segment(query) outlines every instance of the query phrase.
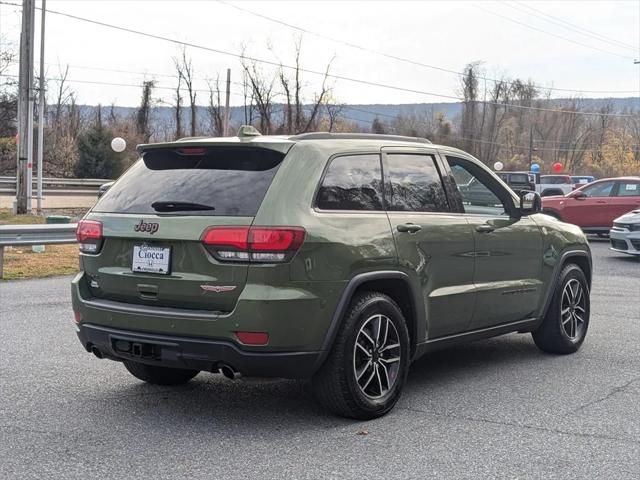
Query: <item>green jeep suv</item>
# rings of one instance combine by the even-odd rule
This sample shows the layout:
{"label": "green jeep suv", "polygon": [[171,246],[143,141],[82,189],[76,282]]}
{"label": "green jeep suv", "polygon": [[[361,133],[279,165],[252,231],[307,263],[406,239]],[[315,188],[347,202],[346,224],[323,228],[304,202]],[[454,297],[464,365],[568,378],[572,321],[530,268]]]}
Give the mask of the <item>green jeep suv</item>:
{"label": "green jeep suv", "polygon": [[[359,419],[375,418],[389,411],[399,398],[412,361],[435,349],[512,332],[530,332],[538,348],[561,355],[579,350],[588,329],[592,256],[582,230],[540,213],[540,197],[534,192],[513,193],[496,175],[467,153],[421,139],[381,135],[312,133],[293,136],[264,136],[244,126],[236,138],[198,138],[138,146],[141,158],[112,185],[77,226],[82,271],[72,281],[72,298],[77,334],[84,348],[97,357],[120,361],[133,376],[150,383],[168,385],[185,383],[202,371],[219,372],[228,377],[246,376],[310,378],[318,400],[336,414]],[[464,186],[474,183],[474,196]]]}

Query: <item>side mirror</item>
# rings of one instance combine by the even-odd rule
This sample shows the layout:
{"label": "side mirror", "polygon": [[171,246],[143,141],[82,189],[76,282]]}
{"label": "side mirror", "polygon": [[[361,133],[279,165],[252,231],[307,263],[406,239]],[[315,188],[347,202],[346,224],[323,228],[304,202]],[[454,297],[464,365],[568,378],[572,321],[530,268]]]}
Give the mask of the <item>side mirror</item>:
{"label": "side mirror", "polygon": [[575,192],[571,192],[570,196],[575,199],[578,200],[582,200],[586,198],[587,198],[587,196],[584,192],[580,191],[573,191]]}
{"label": "side mirror", "polygon": [[520,204],[519,211],[522,216],[525,216],[541,212],[542,207],[540,195],[536,192],[532,191],[523,190],[519,192]]}

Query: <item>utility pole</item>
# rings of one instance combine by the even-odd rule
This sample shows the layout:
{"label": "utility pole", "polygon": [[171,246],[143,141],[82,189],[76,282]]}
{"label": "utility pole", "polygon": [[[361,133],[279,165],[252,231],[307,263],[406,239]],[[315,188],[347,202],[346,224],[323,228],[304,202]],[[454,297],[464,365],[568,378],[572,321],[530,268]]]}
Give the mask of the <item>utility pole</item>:
{"label": "utility pole", "polygon": [[42,0],[41,13],[40,54],[40,61],[39,84],[40,89],[39,94],[38,125],[38,142],[37,175],[37,210],[38,214],[42,214],[42,184],[43,168],[44,128],[45,124],[44,120],[45,93],[44,59],[45,39],[45,22],[46,0]]}
{"label": "utility pole", "polygon": [[34,140],[33,136],[34,130],[34,108],[35,104],[34,75],[35,25],[35,0],[32,0],[32,5],[30,22],[31,48],[29,54],[29,59],[28,94],[29,103],[28,104],[28,136],[29,140],[27,152],[27,214],[32,212],[32,180],[34,153]]}
{"label": "utility pole", "polygon": [[529,171],[531,171],[532,162],[533,146],[533,120],[531,114],[530,116],[530,120],[529,141],[529,151],[528,155]]}
{"label": "utility pole", "polygon": [[33,113],[33,104],[30,99],[32,95],[33,67],[33,27],[35,11],[34,0],[23,0],[22,17],[22,27],[20,39],[19,76],[18,119],[18,150],[16,184],[16,210],[18,214],[24,214],[30,212],[30,201],[31,179],[29,174],[33,157],[28,155],[33,153],[33,135],[29,128],[30,121],[29,112]]}
{"label": "utility pole", "polygon": [[226,92],[226,99],[224,116],[223,135],[224,137],[228,136],[229,132],[230,103],[230,95],[231,73],[231,69],[227,69]]}

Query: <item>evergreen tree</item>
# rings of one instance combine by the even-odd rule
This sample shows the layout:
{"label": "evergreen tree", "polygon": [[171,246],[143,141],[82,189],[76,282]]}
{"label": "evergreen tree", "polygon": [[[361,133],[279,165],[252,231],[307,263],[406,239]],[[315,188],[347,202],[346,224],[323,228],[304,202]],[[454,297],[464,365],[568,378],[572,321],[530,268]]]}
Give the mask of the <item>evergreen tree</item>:
{"label": "evergreen tree", "polygon": [[101,115],[98,113],[96,122],[92,125],[84,132],[77,137],[77,147],[79,156],[75,169],[75,173],[78,178],[115,178],[119,176],[122,170],[122,164],[119,154],[113,151],[110,145],[114,135],[111,131],[102,124]]}

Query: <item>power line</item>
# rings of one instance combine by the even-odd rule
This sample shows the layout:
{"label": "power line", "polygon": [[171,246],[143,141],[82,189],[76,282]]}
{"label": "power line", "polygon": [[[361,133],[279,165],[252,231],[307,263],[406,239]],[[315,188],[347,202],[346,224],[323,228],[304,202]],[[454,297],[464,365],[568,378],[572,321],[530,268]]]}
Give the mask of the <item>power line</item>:
{"label": "power line", "polygon": [[[633,45],[622,42],[614,38],[606,36],[569,22],[561,18],[549,14],[541,10],[535,8],[520,1],[514,1],[514,3],[531,11],[536,12],[546,18],[543,19],[547,21],[584,35],[589,36],[603,42],[609,43],[613,45],[631,50],[637,52],[640,47],[634,47]],[[540,15],[531,14],[541,19]]]}
{"label": "power line", "polygon": [[475,7],[485,12],[508,21],[541,33],[558,38],[577,45],[595,50],[611,55],[626,59],[633,60],[633,58],[626,55],[623,55],[591,45],[586,44],[560,35],[548,31],[540,28],[535,27],[527,23],[520,21],[485,8],[479,5],[474,4]]}
{"label": "power line", "polygon": [[[524,146],[507,144],[479,139],[470,138],[454,135],[446,135],[449,139],[467,141],[478,143],[497,145],[502,147],[526,150],[528,147]],[[70,83],[80,83],[98,85],[126,87],[139,87],[141,85],[110,82],[70,79],[63,80]],[[348,107],[349,109],[384,117],[398,118],[392,115],[353,107]],[[346,120],[354,121],[360,123],[369,123],[369,120],[347,116],[339,113],[337,117]],[[576,149],[559,148],[537,147],[536,151],[575,151]],[[154,88],[159,89],[175,91],[175,87],[159,86],[155,85]],[[273,96],[284,96],[285,94],[281,92],[273,92]],[[12,77],[17,78],[16,75],[1,74],[0,77]],[[239,97],[244,98],[243,94],[233,92],[230,94]],[[61,81],[64,79],[56,78],[49,78],[49,80],[57,81]],[[208,91],[202,90],[195,90],[193,91],[209,93]],[[427,122],[416,122],[420,124],[427,126]],[[581,150],[585,152],[590,152],[596,150]],[[538,140],[537,141],[550,142],[552,141]],[[284,109],[284,105],[281,105],[281,109]],[[637,145],[630,145],[631,148]],[[561,144],[567,142],[557,142]],[[241,105],[236,108],[242,108]],[[200,104],[199,107],[204,107]]]}
{"label": "power line", "polygon": [[[117,30],[144,36],[184,46],[207,51],[246,60],[292,70],[350,82],[390,89],[398,91],[462,101],[461,97],[431,92],[394,85],[380,83],[352,77],[313,70],[300,67],[287,65],[273,61],[258,58],[192,43],[178,40],[171,38],[106,23],[52,10],[46,10],[51,13]],[[513,108],[538,111],[547,111],[575,115],[592,115],[616,117],[631,117],[635,115],[579,111],[560,110],[520,105],[512,105]],[[501,106],[504,104],[484,100],[477,103],[493,104]],[[16,4],[0,1],[3,4],[8,4],[16,6]]]}
{"label": "power line", "polygon": [[[48,80],[60,82],[64,81],[70,83],[108,86],[123,87],[129,87],[140,88],[141,84],[135,84],[115,82],[98,81],[79,79],[60,78],[48,77]],[[174,92],[176,91],[176,87],[172,87],[161,85],[154,85],[154,89],[173,91]],[[191,90],[198,93],[211,93],[211,90],[197,89]],[[18,78],[18,75],[6,74],[0,74],[0,77]],[[284,96],[284,93],[276,92],[272,92],[272,95],[277,96]],[[241,93],[232,93],[232,95],[243,96]],[[239,85],[244,86],[244,84],[237,82],[233,82]],[[185,86],[180,90],[186,90]]]}
{"label": "power line", "polygon": [[[460,76],[466,76],[463,72],[428,64],[404,57],[399,56],[366,47],[320,33],[265,15],[256,12],[224,0],[217,0],[218,2],[235,9],[266,20],[272,22],[285,26],[292,29],[346,46],[355,49],[382,56],[387,58],[417,66],[444,72]],[[635,93],[635,90],[624,91],[608,90],[594,90],[572,89],[553,87],[544,87],[545,90],[550,90],[579,93]],[[493,82],[503,82],[510,85],[514,85],[514,82],[482,76],[477,77],[483,80]]]}

